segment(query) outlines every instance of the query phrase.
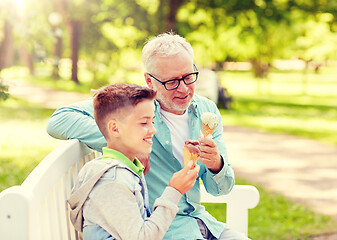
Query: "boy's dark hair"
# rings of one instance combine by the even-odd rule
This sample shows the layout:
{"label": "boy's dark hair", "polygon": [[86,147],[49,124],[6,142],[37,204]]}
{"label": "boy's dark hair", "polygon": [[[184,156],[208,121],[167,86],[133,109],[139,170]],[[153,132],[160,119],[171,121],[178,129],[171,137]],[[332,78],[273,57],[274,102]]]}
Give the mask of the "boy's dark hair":
{"label": "boy's dark hair", "polygon": [[119,110],[136,105],[144,100],[152,100],[156,97],[156,92],[148,87],[132,84],[119,83],[107,86],[100,89],[95,93],[93,102],[94,108],[94,117],[97,125],[105,138],[109,137],[108,136],[106,130],[107,120],[112,114],[116,114],[116,117],[118,117]]}

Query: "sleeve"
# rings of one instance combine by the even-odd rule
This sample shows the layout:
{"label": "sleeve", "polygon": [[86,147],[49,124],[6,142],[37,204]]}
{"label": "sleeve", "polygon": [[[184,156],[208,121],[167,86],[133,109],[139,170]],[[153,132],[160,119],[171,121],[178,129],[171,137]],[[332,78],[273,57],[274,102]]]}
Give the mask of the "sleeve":
{"label": "sleeve", "polygon": [[233,169],[228,161],[227,152],[224,140],[223,133],[222,119],[219,111],[215,106],[215,112],[217,115],[219,120],[219,124],[214,131],[213,138],[217,145],[221,158],[223,162],[223,167],[219,172],[215,174],[205,167],[201,177],[203,181],[206,191],[215,196],[224,195],[229,193],[232,189],[235,184],[235,178]]}
{"label": "sleeve", "polygon": [[91,97],[90,99],[64,107],[62,107],[56,110],[49,119],[47,125],[47,131],[49,135],[55,138],[63,140],[70,139],[77,139],[84,143],[89,147],[93,149],[102,152],[102,147],[106,147],[106,141],[99,129],[94,119],[93,108],[93,101]]}
{"label": "sleeve", "polygon": [[162,239],[167,231],[178,210],[177,205],[182,195],[176,190],[168,186],[164,191],[161,197],[157,199],[154,205],[154,210],[151,216],[145,219],[142,219],[136,197],[130,189],[125,184],[117,183],[109,183],[97,191],[95,195],[90,197],[90,215],[91,220],[103,228],[114,237],[119,239],[132,240],[136,239],[141,240],[153,240]]}

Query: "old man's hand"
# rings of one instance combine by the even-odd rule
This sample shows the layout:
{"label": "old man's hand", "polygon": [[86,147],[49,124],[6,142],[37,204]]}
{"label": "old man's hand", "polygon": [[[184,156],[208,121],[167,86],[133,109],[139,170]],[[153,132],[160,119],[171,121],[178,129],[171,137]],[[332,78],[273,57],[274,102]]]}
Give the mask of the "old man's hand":
{"label": "old man's hand", "polygon": [[222,168],[223,166],[223,162],[220,155],[218,151],[217,145],[213,139],[205,138],[199,138],[198,140],[200,144],[199,147],[201,152],[200,155],[199,161],[205,164],[206,167],[214,173],[218,173]]}

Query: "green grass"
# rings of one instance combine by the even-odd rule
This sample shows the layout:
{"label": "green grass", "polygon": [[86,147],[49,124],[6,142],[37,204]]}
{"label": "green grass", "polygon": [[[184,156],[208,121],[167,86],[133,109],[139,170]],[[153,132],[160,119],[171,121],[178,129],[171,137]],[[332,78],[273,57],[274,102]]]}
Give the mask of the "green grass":
{"label": "green grass", "polygon": [[60,143],[58,141],[52,138],[47,134],[45,129],[48,117],[52,114],[53,110],[45,109],[33,104],[31,104],[21,100],[11,98],[5,101],[0,101],[0,130],[1,134],[0,143],[0,191],[11,186],[21,184],[35,166],[50,152]]}
{"label": "green grass", "polygon": [[[318,75],[311,73],[309,82],[307,87],[312,90],[307,94],[301,94],[301,88],[302,84],[300,80],[296,80],[301,74],[297,72],[279,72],[271,73],[269,82],[261,79],[259,92],[257,86],[257,80],[252,79],[249,72],[233,72],[219,73],[222,84],[228,88],[234,100],[232,110],[221,110],[223,121],[225,125],[235,125],[256,128],[269,132],[289,134],[317,140],[335,145],[337,145],[337,93],[337,70],[334,76],[330,71],[326,70],[328,73]],[[269,91],[270,87],[274,90]]]}
{"label": "green grass", "polygon": [[337,145],[337,108],[329,105],[305,105],[292,103],[288,103],[275,100],[266,100],[249,97],[236,97],[232,109],[227,111],[221,110],[223,121],[225,125],[236,125],[257,128],[265,131],[277,133],[289,134],[316,140],[327,143]]}
{"label": "green grass", "polygon": [[337,82],[337,72],[335,67],[324,67],[319,74],[317,74],[310,70],[305,76],[302,71],[282,71],[272,70],[268,76],[268,78],[262,79],[253,79],[251,71],[226,71],[218,72],[219,78],[222,84],[228,88],[232,94],[239,96],[245,96],[249,95],[256,96],[260,96],[267,95],[265,96],[280,95],[285,97],[288,96],[298,96],[303,97],[307,96],[312,97],[331,97],[336,98]]}
{"label": "green grass", "polygon": [[[254,184],[259,191],[260,199],[258,206],[253,209],[249,210],[249,236],[251,239],[266,240],[278,240],[301,239],[306,239],[310,236],[323,233],[336,232],[337,221],[327,216],[316,214],[305,207],[289,200],[280,195],[266,190],[261,186]],[[207,211],[220,221],[226,222],[225,213],[225,208],[226,204],[221,205],[212,203],[203,203]],[[236,184],[253,184],[242,179],[236,179]]]}
{"label": "green grass", "polygon": [[35,68],[35,76],[30,76],[27,68],[18,66],[9,68],[2,70],[1,75],[3,79],[17,79],[27,81],[33,84],[44,88],[75,92],[85,93],[89,93],[93,86],[91,80],[91,74],[84,70],[80,70],[79,76],[81,79],[81,83],[77,84],[70,80],[71,73],[69,67],[63,67],[60,73],[60,78],[54,80],[51,76],[52,72],[51,66],[44,64],[37,64]]}

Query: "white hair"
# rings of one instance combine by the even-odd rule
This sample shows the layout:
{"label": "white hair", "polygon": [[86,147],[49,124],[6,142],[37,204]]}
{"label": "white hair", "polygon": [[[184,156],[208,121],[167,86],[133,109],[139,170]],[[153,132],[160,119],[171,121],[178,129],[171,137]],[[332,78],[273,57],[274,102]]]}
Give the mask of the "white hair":
{"label": "white hair", "polygon": [[193,49],[190,44],[184,38],[179,35],[178,35],[171,32],[165,33],[159,35],[153,39],[149,40],[145,45],[142,51],[142,59],[145,71],[151,73],[155,74],[156,64],[156,57],[166,57],[173,56],[179,53],[184,50],[188,52],[192,59],[194,58],[194,54]]}

